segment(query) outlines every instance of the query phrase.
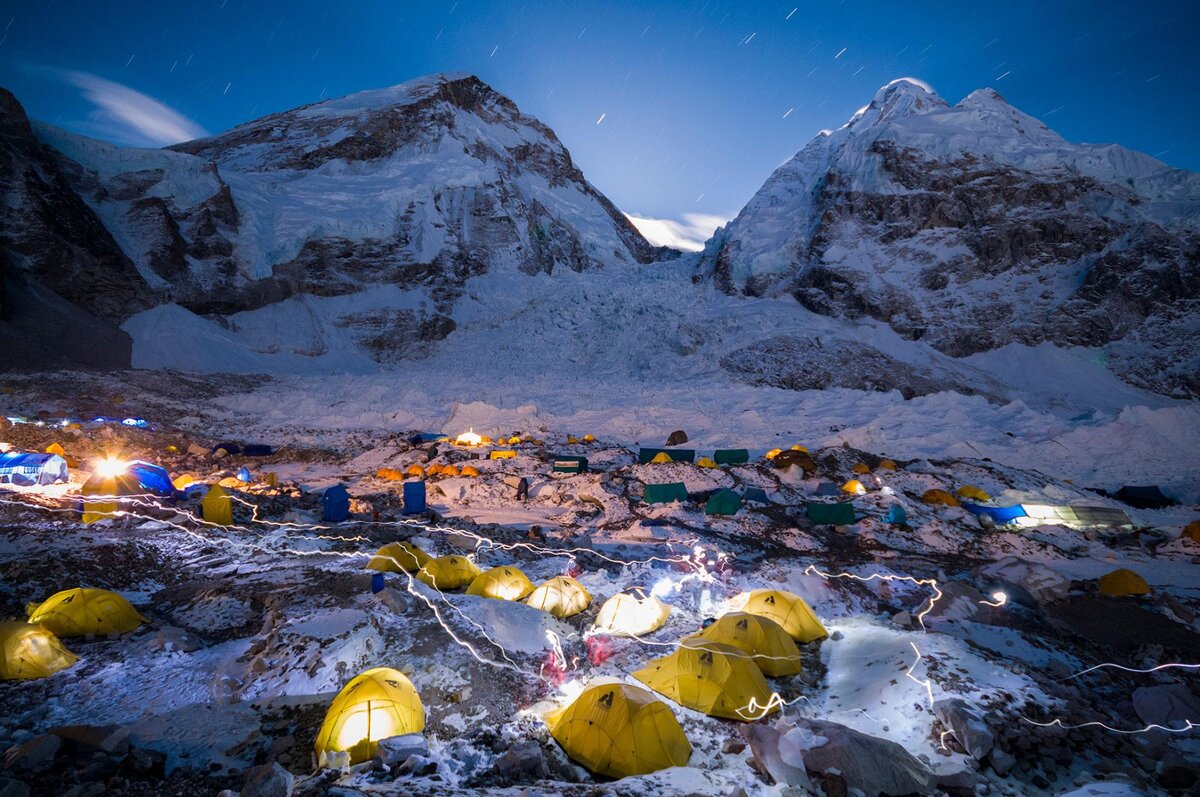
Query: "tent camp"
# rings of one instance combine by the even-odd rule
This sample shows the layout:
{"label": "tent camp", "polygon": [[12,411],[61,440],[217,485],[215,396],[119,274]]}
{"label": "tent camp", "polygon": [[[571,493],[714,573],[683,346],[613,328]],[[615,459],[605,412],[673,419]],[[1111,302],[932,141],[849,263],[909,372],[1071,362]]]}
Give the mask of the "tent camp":
{"label": "tent camp", "polygon": [[743,612],[770,619],[774,621],[795,640],[801,643],[807,643],[828,637],[828,633],[807,602],[799,596],[783,590],[759,589],[750,592],[742,609]]}
{"label": "tent camp", "polygon": [[408,542],[399,541],[383,545],[368,561],[366,569],[383,572],[416,572],[431,560],[430,556],[418,547]]}
{"label": "tent camp", "polygon": [[560,619],[572,616],[585,610],[590,604],[592,600],[591,596],[579,581],[568,576],[557,576],[538,586],[529,595],[525,602],[531,607],[545,611]]}
{"label": "tent camp", "polygon": [[713,460],[719,465],[730,465],[745,464],[749,462],[749,453],[747,449],[719,449],[714,452]]}
{"label": "tent camp", "polygon": [[450,555],[429,560],[417,571],[416,578],[424,584],[440,591],[456,590],[467,586],[477,577],[481,574],[481,570],[471,561],[464,556]]}
{"label": "tent camp", "polygon": [[672,462],[694,462],[695,456],[695,450],[660,448],[639,448],[638,464],[647,464],[654,460],[659,454],[665,454]]}
{"label": "tent camp", "polygon": [[667,503],[676,501],[685,502],[689,499],[685,484],[681,482],[658,484],[646,484],[644,490],[644,502],[648,504]]}
{"label": "tent camp", "polygon": [[638,587],[634,587],[614,595],[602,605],[595,622],[595,630],[614,636],[641,636],[655,631],[665,623],[671,612],[671,607],[655,596]]}
{"label": "tent camp", "polygon": [[45,485],[69,481],[68,466],[64,457],[54,453],[9,452],[0,454],[0,482],[22,486]]}
{"label": "tent camp", "polygon": [[127,633],[137,629],[140,625],[149,621],[137,612],[129,602],[119,594],[107,590],[91,588],[73,588],[56,593],[42,603],[29,606],[29,622],[41,625],[60,637],[117,634]]}
{"label": "tent camp", "polygon": [[744,612],[731,612],[722,616],[696,636],[685,639],[683,645],[698,637],[706,640],[730,645],[751,655],[755,664],[769,677],[781,677],[800,673],[802,665],[800,654],[795,642],[781,626],[772,619]]}
{"label": "tent camp", "polygon": [[408,515],[426,512],[426,484],[423,480],[413,482],[405,482],[402,487],[403,503],[403,514]]}
{"label": "tent camp", "polygon": [[321,499],[323,521],[336,523],[346,521],[350,514],[350,500],[348,492],[344,485],[337,484],[325,489]]}
{"label": "tent camp", "polygon": [[806,502],[806,515],[814,523],[820,525],[849,525],[856,522],[853,502],[829,503]]}
{"label": "tent camp", "polygon": [[17,621],[0,621],[0,680],[28,679],[46,677],[71,666],[78,661],[78,657],[68,651],[51,631],[38,625]]}
{"label": "tent camp", "polygon": [[568,756],[596,774],[616,778],[645,774],[674,766],[686,766],[691,753],[691,745],[670,708],[647,690],[625,683],[607,683],[588,687],[571,704],[545,717],[551,735]]}
{"label": "tent camp", "polygon": [[1098,583],[1101,594],[1114,597],[1136,596],[1149,594],[1151,590],[1148,584],[1142,576],[1128,568],[1119,568],[1098,578]]}
{"label": "tent camp", "polygon": [[1026,517],[1026,511],[1020,504],[1009,507],[988,507],[973,503],[964,502],[961,506],[977,516],[988,516],[997,526],[1015,522],[1020,518]]}
{"label": "tent camp", "polygon": [[350,765],[368,761],[374,757],[380,740],[411,733],[420,733],[425,728],[425,711],[420,697],[411,681],[402,673],[391,668],[381,667],[365,671],[350,681],[332,701],[316,739],[315,747],[319,763],[324,767],[331,752],[348,752]]}
{"label": "tent camp", "polygon": [[1123,502],[1136,508],[1149,509],[1157,509],[1177,505],[1177,501],[1162,493],[1159,487],[1154,485],[1144,486],[1127,486],[1122,487],[1115,493],[1114,497]]}
{"label": "tent camp", "polygon": [[534,584],[520,569],[508,566],[498,566],[483,572],[472,581],[467,589],[466,594],[487,598],[514,601],[524,600],[534,589]]}
{"label": "tent camp", "polygon": [[92,496],[96,498],[84,498],[82,505],[82,522],[89,523],[113,516],[120,508],[120,498],[127,496],[173,496],[177,493],[168,472],[158,466],[140,460],[121,464],[119,472],[113,475],[93,474],[80,490],[86,496]]}
{"label": "tent camp", "polygon": [[730,489],[723,488],[714,492],[707,502],[705,508],[706,515],[734,515],[741,509],[742,499],[737,493]]}
{"label": "tent camp", "polygon": [[645,667],[633,673],[634,677],[655,691],[684,706],[711,716],[746,721],[758,719],[779,709],[778,704],[771,701],[772,690],[762,672],[742,650],[725,644],[700,640],[694,640],[686,646],[679,647],[670,655],[653,660]]}
{"label": "tent camp", "polygon": [[1002,510],[1009,513],[1020,512],[1011,516],[1011,522],[1024,527],[1044,525],[1060,525],[1075,529],[1083,529],[1101,526],[1118,528],[1125,527],[1132,527],[1132,521],[1124,511],[1114,508],[1094,506],[1068,506],[1037,504],[1024,504]]}

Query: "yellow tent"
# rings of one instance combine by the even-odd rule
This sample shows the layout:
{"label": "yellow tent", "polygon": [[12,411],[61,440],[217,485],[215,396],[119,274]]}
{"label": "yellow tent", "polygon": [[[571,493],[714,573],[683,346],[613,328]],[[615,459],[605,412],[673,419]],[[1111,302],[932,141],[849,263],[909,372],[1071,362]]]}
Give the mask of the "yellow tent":
{"label": "yellow tent", "polygon": [[202,518],[208,523],[227,526],[233,524],[232,509],[232,500],[224,488],[219,484],[211,487],[201,501]]}
{"label": "yellow tent", "polygon": [[381,479],[391,481],[401,481],[405,478],[405,474],[401,471],[394,468],[385,467],[377,470],[375,477]]}
{"label": "yellow tent", "polygon": [[572,445],[579,444],[580,440],[573,436],[568,436],[567,440],[567,444]]}
{"label": "yellow tent", "polygon": [[865,494],[866,490],[863,484],[859,480],[853,479],[846,482],[841,488],[842,492],[855,495],[860,495]]}
{"label": "yellow tent", "polygon": [[461,467],[460,474],[463,477],[478,477],[480,474],[479,470],[474,466],[469,464]]}
{"label": "yellow tent", "polygon": [[743,651],[725,644],[696,640],[667,656],[653,660],[645,667],[633,673],[633,677],[677,703],[711,716],[747,721],[758,719],[779,709],[778,705],[771,705],[772,690],[761,671]]}
{"label": "yellow tent", "polygon": [[893,460],[889,459],[885,459],[878,464],[878,469],[889,470],[893,471],[897,470],[897,464]]}
{"label": "yellow tent", "polygon": [[828,633],[809,605],[799,596],[789,592],[780,590],[761,589],[750,592],[742,611],[758,616],[768,618],[776,622],[795,640],[802,643],[807,643],[828,637]]}
{"label": "yellow tent", "polygon": [[864,463],[859,462],[852,466],[851,469],[852,472],[858,474],[870,474],[870,468]]}
{"label": "yellow tent", "polygon": [[[765,675],[773,677],[789,676],[799,673],[802,668],[801,658],[795,642],[780,625],[771,619],[743,612],[732,612],[724,615],[698,635],[702,639],[730,645],[749,654]],[[695,635],[687,639],[697,639]]]}
{"label": "yellow tent", "polygon": [[1100,591],[1103,595],[1118,597],[1149,594],[1151,590],[1145,579],[1134,571],[1124,568],[1120,568],[1098,578]]}
{"label": "yellow tent", "polygon": [[425,476],[433,476],[441,473],[442,469],[442,465],[435,463],[431,463],[426,467],[425,472]]}
{"label": "yellow tent", "polygon": [[767,460],[772,460],[781,453],[782,453],[782,449],[778,448],[773,448],[764,455]]}
{"label": "yellow tent", "polygon": [[66,452],[62,445],[56,442],[46,446],[45,453],[54,454],[65,457],[66,456]]}
{"label": "yellow tent", "polygon": [[16,621],[0,622],[0,680],[31,679],[49,676],[76,663],[79,658],[67,650],[52,632],[37,625]]}
{"label": "yellow tent", "polygon": [[43,602],[29,607],[29,622],[41,625],[61,637],[128,633],[149,621],[141,615],[119,594],[107,590],[90,588],[75,588],[58,592]]}
{"label": "yellow tent", "polygon": [[460,474],[458,468],[452,464],[446,464],[440,470],[440,475],[447,477],[458,477]]}
{"label": "yellow tent", "polygon": [[957,489],[958,496],[975,501],[986,502],[990,500],[990,495],[979,487],[972,485],[963,485]]}
{"label": "yellow tent", "polygon": [[425,475],[425,470],[419,464],[412,464],[405,471],[405,476],[420,478]]}
{"label": "yellow tent", "polygon": [[508,459],[514,458],[517,456],[517,452],[513,450],[492,450],[490,453],[489,458],[493,460]]}
{"label": "yellow tent", "polygon": [[799,451],[805,453],[811,453],[807,447],[800,445],[792,445],[790,450]]}
{"label": "yellow tent", "polygon": [[1182,531],[1182,538],[1191,540],[1193,542],[1200,543],[1200,520],[1194,520],[1186,525]]}
{"label": "yellow tent", "polygon": [[614,778],[645,774],[674,766],[686,766],[691,753],[691,746],[670,708],[647,690],[624,683],[610,683],[588,687],[569,705],[549,715],[546,720],[552,736],[570,757],[595,773]]}
{"label": "yellow tent", "polygon": [[407,572],[412,573],[417,571],[431,561],[431,557],[418,547],[408,542],[401,541],[385,544],[367,562],[366,569],[385,572]]}
{"label": "yellow tent", "polygon": [[714,469],[718,467],[718,466],[714,459],[707,457],[701,457],[696,461],[697,466],[703,468]]}
{"label": "yellow tent", "polygon": [[664,464],[672,462],[671,456],[664,451],[659,451],[649,462],[653,464]]}
{"label": "yellow tent", "polygon": [[585,434],[583,438],[582,438],[584,443],[592,443],[596,441],[595,435],[588,433],[590,434]]}
{"label": "yellow tent", "polygon": [[180,474],[173,479],[172,483],[176,490],[182,491],[192,484],[196,482],[196,478],[190,474]]}
{"label": "yellow tent", "polygon": [[526,600],[527,605],[546,611],[560,619],[572,616],[583,611],[590,605],[592,598],[580,582],[568,576],[557,576],[537,587]]}
{"label": "yellow tent", "polygon": [[471,582],[467,590],[467,594],[496,599],[518,601],[527,597],[534,589],[534,584],[522,571],[514,567],[498,566],[482,573]]}
{"label": "yellow tent", "polygon": [[521,443],[523,439],[527,441],[532,439],[531,436],[527,435],[523,438],[517,435],[514,435],[508,438],[508,445],[517,445]]}
{"label": "yellow tent", "polygon": [[670,615],[671,607],[656,597],[639,588],[633,589],[613,595],[601,607],[595,622],[595,630],[615,636],[639,636],[653,632],[662,626]]}
{"label": "yellow tent", "polygon": [[402,673],[391,668],[381,667],[365,671],[350,681],[332,701],[317,737],[315,746],[319,762],[324,765],[328,752],[348,752],[351,765],[369,760],[376,755],[378,741],[395,736],[424,731],[426,714],[419,696],[411,681]]}
{"label": "yellow tent", "polygon": [[[127,480],[116,477],[100,478],[92,477],[83,486],[81,490],[84,495],[109,497],[127,494],[134,494],[137,490],[131,491],[126,484]],[[120,508],[118,502],[114,500],[91,500],[85,499],[83,504],[82,523],[88,524],[108,518],[114,517]]]}
{"label": "yellow tent", "polygon": [[453,555],[431,559],[422,566],[417,573],[416,578],[427,585],[440,591],[453,590],[467,586],[482,572],[475,564],[465,557]]}
{"label": "yellow tent", "polygon": [[942,505],[956,507],[961,505],[956,497],[948,491],[940,489],[929,489],[923,494],[921,499],[923,503],[931,505]]}

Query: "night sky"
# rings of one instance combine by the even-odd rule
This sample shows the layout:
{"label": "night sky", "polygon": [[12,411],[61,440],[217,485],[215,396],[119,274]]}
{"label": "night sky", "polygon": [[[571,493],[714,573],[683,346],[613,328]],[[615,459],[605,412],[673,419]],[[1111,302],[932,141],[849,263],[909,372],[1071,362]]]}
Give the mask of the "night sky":
{"label": "night sky", "polygon": [[1200,3],[1196,2],[851,2],[577,2],[344,2],[217,0],[202,2],[4,2],[0,4],[0,84],[14,92],[32,116],[67,129],[128,144],[157,145],[221,130],[271,112],[441,71],[465,71],[477,74],[555,130],[590,180],[625,212],[713,226],[709,217],[732,217],[773,170],[822,129],[839,127],[889,79],[918,76],[953,104],[977,87],[992,86],[1019,108],[1040,118],[1070,140],[1122,144],[1154,155],[1174,166],[1200,171]]}

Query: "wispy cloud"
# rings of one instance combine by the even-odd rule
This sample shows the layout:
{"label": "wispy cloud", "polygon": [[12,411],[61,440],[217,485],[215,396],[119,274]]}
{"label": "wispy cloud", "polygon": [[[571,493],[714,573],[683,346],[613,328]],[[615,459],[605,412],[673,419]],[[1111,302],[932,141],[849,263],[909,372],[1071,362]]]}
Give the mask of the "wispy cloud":
{"label": "wispy cloud", "polygon": [[58,73],[62,79],[81,90],[84,98],[96,107],[89,115],[90,125],[97,133],[120,143],[144,146],[163,146],[206,136],[209,132],[196,122],[149,96],[126,86],[86,72],[76,71],[63,71]]}
{"label": "wispy cloud", "polygon": [[680,220],[651,218],[626,213],[625,215],[651,244],[668,246],[685,251],[700,251],[716,229],[729,221],[729,217],[710,214],[687,213]]}

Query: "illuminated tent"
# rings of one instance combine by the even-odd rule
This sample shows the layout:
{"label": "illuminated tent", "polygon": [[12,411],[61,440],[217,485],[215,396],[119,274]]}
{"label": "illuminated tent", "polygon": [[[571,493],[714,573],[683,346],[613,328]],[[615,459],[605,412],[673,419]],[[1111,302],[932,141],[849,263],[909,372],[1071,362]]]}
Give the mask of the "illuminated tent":
{"label": "illuminated tent", "polygon": [[45,453],[54,454],[64,457],[66,457],[66,452],[64,448],[61,444],[55,442],[48,445],[45,449]]}
{"label": "illuminated tent", "polygon": [[83,485],[81,491],[85,496],[97,496],[100,500],[83,500],[83,523],[91,523],[114,515],[119,509],[119,497],[153,495],[166,497],[175,495],[175,487],[167,471],[159,466],[140,461],[123,463],[119,472],[112,475],[93,474]]}
{"label": "illuminated tent", "polygon": [[551,734],[568,756],[596,774],[617,778],[650,773],[670,767],[686,765],[691,753],[691,745],[670,708],[647,690],[624,683],[611,683],[588,687],[569,705],[545,718]]}
{"label": "illuminated tent", "polygon": [[377,470],[375,477],[381,479],[391,481],[401,481],[405,478],[405,474],[397,469],[385,467]]}
{"label": "illuminated tent", "polygon": [[790,592],[781,590],[759,589],[750,592],[742,611],[754,615],[771,619],[781,626],[793,639],[801,643],[807,643],[828,637],[828,633],[811,608],[803,598]]}
{"label": "illuminated tent", "polygon": [[700,638],[733,646],[749,654],[766,676],[775,677],[794,675],[801,671],[802,663],[796,643],[781,626],[772,619],[743,612],[732,612],[724,615],[699,634],[688,639]]}
{"label": "illuminated tent", "polygon": [[378,742],[383,739],[423,731],[425,726],[425,712],[418,693],[409,679],[398,670],[382,667],[365,671],[350,681],[332,701],[316,740],[315,747],[319,762],[324,766],[329,752],[348,752],[351,765],[369,760],[376,755]]}
{"label": "illuminated tent", "polygon": [[431,557],[418,547],[408,542],[401,541],[385,544],[367,562],[366,569],[384,572],[416,572],[431,561]]}
{"label": "illuminated tent", "polygon": [[68,465],[63,456],[53,453],[7,452],[0,455],[0,483],[9,483],[21,486],[43,485],[68,481]]}
{"label": "illuminated tent", "polygon": [[654,461],[661,462],[661,459],[656,459],[659,454],[666,454],[668,461],[683,462],[693,462],[695,458],[695,451],[682,449],[644,448],[639,448],[638,464],[646,464]]}
{"label": "illuminated tent", "polygon": [[728,465],[745,464],[749,462],[749,451],[746,449],[721,449],[714,452],[714,460],[719,465]]}
{"label": "illuminated tent", "polygon": [[1027,516],[1027,512],[1023,506],[1018,504],[1010,507],[987,507],[964,501],[961,506],[977,516],[988,516],[998,525],[1010,523]]}
{"label": "illuminated tent", "polygon": [[136,630],[140,625],[149,621],[137,612],[127,600],[118,594],[107,590],[90,588],[75,588],[58,592],[40,604],[34,604],[29,606],[29,623],[39,624],[60,637],[117,634],[127,633]]}
{"label": "illuminated tent", "polygon": [[643,497],[646,504],[667,503],[676,501],[683,502],[688,501],[688,494],[684,482],[673,482],[660,484],[646,484],[644,490]]}
{"label": "illuminated tent", "polygon": [[38,625],[17,621],[0,621],[0,680],[31,679],[45,677],[72,666],[79,658],[67,650],[52,632]]}
{"label": "illuminated tent", "polygon": [[468,585],[467,594],[488,598],[512,601],[520,601],[534,591],[534,584],[522,571],[514,567],[498,566],[480,574]]}
{"label": "illuminated tent", "polygon": [[907,515],[903,506],[898,504],[890,506],[885,516],[885,521],[890,524],[895,525],[907,525]]}
{"label": "illuminated tent", "polygon": [[421,465],[417,464],[411,464],[404,472],[402,477],[409,477],[422,478],[425,474],[425,472]]}
{"label": "illuminated tent", "polygon": [[201,501],[202,516],[205,521],[212,524],[227,526],[233,524],[232,509],[232,500],[227,491],[220,485],[221,484],[211,486]]}
{"label": "illuminated tent", "polygon": [[468,586],[474,579],[480,575],[481,571],[475,564],[464,556],[450,555],[428,560],[418,571],[415,577],[423,583],[440,591],[453,590]]}
{"label": "illuminated tent", "polygon": [[640,588],[634,587],[627,591],[615,594],[601,606],[595,622],[595,630],[615,636],[639,636],[651,633],[661,627],[670,615],[671,607],[652,594],[648,594]]}
{"label": "illuminated tent", "polygon": [[460,472],[460,476],[465,477],[472,478],[480,476],[480,471],[475,466],[468,464],[462,466]]}
{"label": "illuminated tent", "polygon": [[897,464],[894,460],[888,459],[883,459],[877,467],[882,470],[888,470],[893,471],[897,470]]}
{"label": "illuminated tent", "polygon": [[633,677],[657,692],[684,706],[711,716],[746,721],[758,719],[779,709],[778,705],[771,705],[772,690],[760,669],[744,651],[729,645],[701,640],[693,640],[670,655],[653,660],[645,667],[633,673]]}
{"label": "illuminated tent", "polygon": [[659,451],[650,461],[651,464],[667,464],[673,461],[668,453],[664,451]]}
{"label": "illuminated tent", "polygon": [[517,452],[513,450],[492,450],[489,455],[489,458],[493,460],[508,459],[514,458],[517,456]]}
{"label": "illuminated tent", "polygon": [[715,469],[718,467],[718,463],[714,459],[707,457],[701,457],[696,461],[696,465],[701,468],[710,469]]}
{"label": "illuminated tent", "polygon": [[957,489],[957,493],[959,497],[968,499],[979,502],[986,502],[990,501],[990,496],[987,492],[976,486],[967,484],[962,486]]}
{"label": "illuminated tent", "polygon": [[863,484],[858,479],[851,479],[841,486],[841,492],[853,495],[861,495],[866,493],[866,490]]}
{"label": "illuminated tent", "polygon": [[1098,578],[1100,593],[1109,596],[1120,597],[1150,594],[1151,590],[1145,579],[1134,571],[1124,568],[1120,568]]}
{"label": "illuminated tent", "polygon": [[955,507],[960,506],[959,502],[953,494],[945,490],[939,489],[929,489],[923,494],[921,499],[923,503],[931,505],[941,505]]}
{"label": "illuminated tent", "polygon": [[590,604],[592,600],[591,596],[579,581],[568,576],[557,576],[538,586],[525,601],[527,605],[547,612],[560,619],[575,615],[585,610]]}
{"label": "illuminated tent", "polygon": [[730,489],[723,488],[714,492],[707,502],[705,508],[706,515],[734,515],[741,509],[742,499],[737,493]]}

